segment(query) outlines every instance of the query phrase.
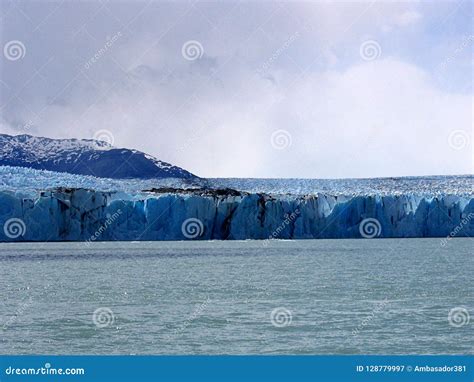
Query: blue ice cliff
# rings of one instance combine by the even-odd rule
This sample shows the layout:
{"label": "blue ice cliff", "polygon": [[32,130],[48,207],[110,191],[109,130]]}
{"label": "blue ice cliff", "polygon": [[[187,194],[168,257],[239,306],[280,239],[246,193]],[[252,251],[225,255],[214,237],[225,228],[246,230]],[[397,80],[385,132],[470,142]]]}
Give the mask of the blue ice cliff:
{"label": "blue ice cliff", "polygon": [[222,239],[276,239],[424,237],[474,236],[474,199],[472,193],[472,177],[467,176],[460,180],[452,176],[447,184],[461,182],[465,189],[451,194],[439,192],[435,194],[413,192],[373,194],[332,195],[328,193],[298,194],[283,194],[275,195],[234,190],[230,188],[152,188],[135,192],[94,190],[62,187],[46,190],[25,190],[14,189],[4,182],[0,190],[0,241],[60,241],[77,240],[87,242],[117,240],[199,240]]}

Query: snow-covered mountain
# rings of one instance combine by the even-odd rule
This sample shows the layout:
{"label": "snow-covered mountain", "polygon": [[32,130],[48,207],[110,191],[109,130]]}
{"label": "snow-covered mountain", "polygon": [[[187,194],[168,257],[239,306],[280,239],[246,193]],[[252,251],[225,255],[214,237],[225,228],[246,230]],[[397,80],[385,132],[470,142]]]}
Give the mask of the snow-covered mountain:
{"label": "snow-covered mountain", "polygon": [[91,139],[53,139],[28,135],[19,135],[15,136],[0,134],[0,165],[32,168],[37,169],[117,179],[128,178],[139,178],[143,179],[158,178],[194,178],[194,175],[183,169],[157,159],[152,156],[134,149],[120,148],[115,147],[105,142]]}

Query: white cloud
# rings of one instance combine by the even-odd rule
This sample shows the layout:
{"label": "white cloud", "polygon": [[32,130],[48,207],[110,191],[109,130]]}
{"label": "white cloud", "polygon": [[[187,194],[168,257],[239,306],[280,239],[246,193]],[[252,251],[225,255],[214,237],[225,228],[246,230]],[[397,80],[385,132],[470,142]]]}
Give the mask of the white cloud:
{"label": "white cloud", "polygon": [[412,10],[408,10],[399,14],[394,17],[394,21],[395,25],[400,26],[406,26],[417,23],[418,22],[422,19],[422,15],[418,11]]}
{"label": "white cloud", "polygon": [[[202,176],[241,177],[361,177],[468,173],[472,172],[469,148],[458,151],[449,147],[448,136],[453,129],[471,130],[471,96],[444,93],[431,85],[430,77],[417,67],[392,59],[357,64],[343,71],[330,71],[310,74],[292,86],[283,85],[285,79],[276,84],[257,76],[252,72],[242,72],[235,78],[223,73],[219,81],[207,81],[207,77],[193,74],[178,76],[165,82],[153,80],[148,76],[141,78],[140,85],[135,87],[128,84],[94,106],[80,119],[80,109],[74,105],[50,109],[48,121],[39,129],[51,136],[74,136],[91,137],[100,127],[112,131],[117,145],[138,148]],[[284,150],[275,150],[270,141],[272,131],[283,128],[292,134],[292,145]],[[175,92],[181,81],[188,83],[187,88],[196,90],[196,96],[183,103],[187,97]],[[281,72],[276,77],[285,77]],[[75,126],[69,130],[64,126]]]}
{"label": "white cloud", "polygon": [[[471,95],[439,90],[427,70],[395,57],[400,41],[406,42],[399,57],[409,58],[404,52],[409,45],[410,27],[401,32],[402,26],[412,25],[425,17],[427,8],[413,8],[411,4],[363,3],[285,3],[271,8],[245,3],[225,11],[226,18],[211,19],[218,24],[213,30],[197,10],[175,25],[164,7],[152,5],[132,27],[135,33],[123,32],[123,37],[85,73],[89,79],[81,75],[49,106],[29,131],[43,136],[91,138],[97,130],[106,129],[113,133],[116,145],[140,149],[202,176],[283,177],[358,177],[472,173],[470,149],[454,150],[448,144],[449,133],[456,128],[472,132]],[[53,96],[46,92],[62,73],[66,83],[77,74],[69,60],[76,57],[75,64],[83,64],[97,48],[87,45],[89,40],[76,37],[86,48],[70,53],[67,47],[56,46],[55,68],[47,66],[42,74],[48,80],[47,85],[29,89],[30,97],[20,94],[28,109],[41,110]],[[360,42],[374,38],[382,47],[381,58],[366,63],[359,55]],[[203,44],[204,54],[201,59],[190,62],[181,56],[182,43],[194,38]],[[270,141],[273,132],[279,129],[290,131],[293,145],[284,150],[275,150]],[[107,25],[108,19],[86,25],[90,33],[99,36],[98,31],[117,31],[118,25]],[[7,108],[8,121],[22,121],[22,112]],[[377,35],[383,25],[399,26],[391,35]],[[0,131],[11,133],[16,130],[2,122]],[[160,32],[167,27],[172,25],[168,35]],[[413,57],[418,58],[421,51],[414,49]],[[239,20],[238,15],[253,16]],[[9,66],[11,70],[27,66]],[[123,73],[117,63],[128,72]],[[63,84],[56,84],[59,92]],[[302,77],[301,68],[307,69]]]}

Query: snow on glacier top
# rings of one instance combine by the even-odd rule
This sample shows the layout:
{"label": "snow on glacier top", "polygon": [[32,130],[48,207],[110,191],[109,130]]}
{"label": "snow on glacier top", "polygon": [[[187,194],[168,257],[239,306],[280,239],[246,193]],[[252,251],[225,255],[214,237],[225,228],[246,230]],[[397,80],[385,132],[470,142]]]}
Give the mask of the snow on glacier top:
{"label": "snow on glacier top", "polygon": [[154,188],[180,188],[184,189],[197,188],[223,189],[228,188],[253,193],[304,195],[321,193],[333,195],[397,195],[408,194],[432,196],[445,195],[457,195],[470,196],[474,195],[474,175],[385,178],[361,179],[252,179],[248,178],[190,179],[169,178],[157,179],[129,179],[125,180],[100,178],[89,176],[63,173],[19,167],[0,166],[0,190],[31,192],[59,187],[74,188],[84,188],[105,191],[114,191],[127,193],[132,196]]}

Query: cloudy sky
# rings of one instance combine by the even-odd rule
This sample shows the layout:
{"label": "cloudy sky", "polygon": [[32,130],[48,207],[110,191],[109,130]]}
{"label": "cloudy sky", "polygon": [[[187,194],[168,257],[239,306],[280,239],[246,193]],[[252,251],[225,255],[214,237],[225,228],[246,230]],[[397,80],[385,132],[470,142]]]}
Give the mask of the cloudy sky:
{"label": "cloudy sky", "polygon": [[323,178],[464,174],[473,172],[472,137],[473,104],[472,91],[473,58],[472,5],[471,1],[435,2],[336,2],[176,1],[1,1],[0,33],[3,52],[0,63],[0,133],[37,135],[58,138],[101,138],[121,147],[137,148],[204,177],[290,177]]}

